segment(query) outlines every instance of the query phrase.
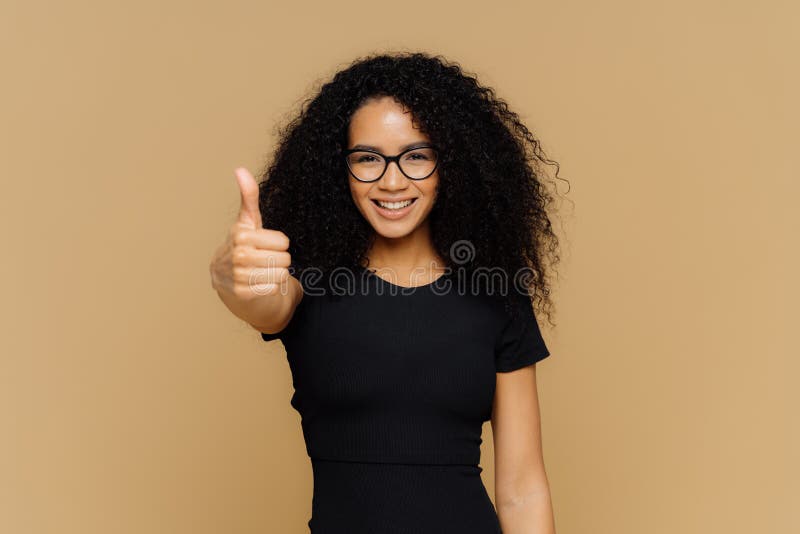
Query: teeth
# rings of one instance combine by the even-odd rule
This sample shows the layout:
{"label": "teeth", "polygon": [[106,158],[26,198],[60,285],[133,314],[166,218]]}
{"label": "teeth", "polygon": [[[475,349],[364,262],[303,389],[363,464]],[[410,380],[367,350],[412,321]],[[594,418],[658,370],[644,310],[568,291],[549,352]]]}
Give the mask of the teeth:
{"label": "teeth", "polygon": [[382,207],[389,209],[400,209],[405,207],[411,204],[413,200],[408,200],[401,202],[388,202],[378,201],[378,204]]}

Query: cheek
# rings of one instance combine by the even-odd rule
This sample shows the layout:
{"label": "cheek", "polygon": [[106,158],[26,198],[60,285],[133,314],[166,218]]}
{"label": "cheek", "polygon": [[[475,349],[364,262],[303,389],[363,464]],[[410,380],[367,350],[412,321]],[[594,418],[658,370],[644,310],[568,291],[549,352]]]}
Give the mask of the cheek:
{"label": "cheek", "polygon": [[369,184],[353,183],[353,180],[350,180],[350,187],[351,197],[353,201],[357,204],[364,204],[370,202],[368,198],[369,188],[370,190]]}
{"label": "cheek", "polygon": [[351,194],[354,198],[357,198],[360,194],[360,190],[359,183],[351,179],[347,182],[349,183],[349,187]]}
{"label": "cheek", "polygon": [[439,181],[438,179],[431,179],[425,181],[423,191],[424,195],[431,199],[432,202],[435,199],[438,193]]}

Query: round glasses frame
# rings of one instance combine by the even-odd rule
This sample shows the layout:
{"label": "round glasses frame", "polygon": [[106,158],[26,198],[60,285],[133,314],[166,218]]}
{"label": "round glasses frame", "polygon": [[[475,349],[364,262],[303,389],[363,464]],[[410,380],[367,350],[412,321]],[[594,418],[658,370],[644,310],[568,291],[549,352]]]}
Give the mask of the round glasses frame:
{"label": "round glasses frame", "polygon": [[[439,163],[439,151],[437,147],[430,145],[426,145],[409,148],[394,156],[388,156],[374,150],[362,149],[349,149],[344,152],[345,163],[350,174],[357,180],[361,182],[368,183],[376,182],[382,178],[391,162],[395,162],[401,173],[409,179],[417,181],[427,179],[437,170]],[[433,150],[436,156],[436,160],[433,168],[430,173],[423,177],[418,178],[412,177],[404,172],[400,163],[400,158],[407,153],[424,148]],[[364,180],[355,175],[350,167],[348,155],[358,152],[366,152],[381,156],[384,162],[384,169],[378,177],[370,180]]]}

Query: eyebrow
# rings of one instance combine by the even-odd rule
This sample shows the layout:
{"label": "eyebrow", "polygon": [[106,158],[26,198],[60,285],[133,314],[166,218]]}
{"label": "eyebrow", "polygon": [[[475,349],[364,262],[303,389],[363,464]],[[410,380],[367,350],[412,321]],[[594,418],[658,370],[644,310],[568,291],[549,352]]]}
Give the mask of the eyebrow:
{"label": "eyebrow", "polygon": [[[400,152],[413,148],[416,148],[424,146],[431,146],[431,143],[426,141],[417,141],[400,147]],[[362,144],[357,144],[350,149],[352,150],[370,150],[378,152],[381,152],[381,150],[374,146]]]}

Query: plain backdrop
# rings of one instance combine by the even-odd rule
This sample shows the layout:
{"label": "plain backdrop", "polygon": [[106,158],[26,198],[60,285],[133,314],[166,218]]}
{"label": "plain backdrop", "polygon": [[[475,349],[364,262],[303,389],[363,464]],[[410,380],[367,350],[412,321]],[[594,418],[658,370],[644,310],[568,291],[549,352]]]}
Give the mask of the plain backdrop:
{"label": "plain backdrop", "polygon": [[[239,209],[234,167],[260,171],[274,147],[274,128],[292,114],[301,100],[354,58],[374,52],[418,50],[445,55],[494,88],[529,125],[572,186],[556,217],[564,248],[555,298],[557,328],[541,327],[553,355],[538,366],[544,448],[559,533],[607,534],[800,532],[800,482],[798,403],[798,183],[800,10],[795,2],[694,1],[424,2],[203,2],[174,0],[111,1],[0,3],[0,147],[3,296],[0,347],[0,531],[15,534],[107,534],[304,533],[310,512],[312,480],[297,413],[290,407],[291,377],[281,342],[264,343],[255,331],[230,314],[211,289],[207,263]],[[491,427],[485,424],[483,452],[484,482],[493,497]]]}

